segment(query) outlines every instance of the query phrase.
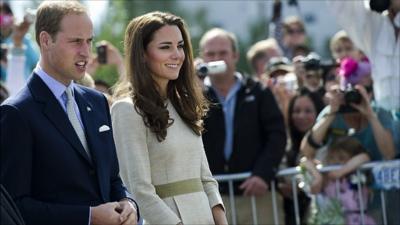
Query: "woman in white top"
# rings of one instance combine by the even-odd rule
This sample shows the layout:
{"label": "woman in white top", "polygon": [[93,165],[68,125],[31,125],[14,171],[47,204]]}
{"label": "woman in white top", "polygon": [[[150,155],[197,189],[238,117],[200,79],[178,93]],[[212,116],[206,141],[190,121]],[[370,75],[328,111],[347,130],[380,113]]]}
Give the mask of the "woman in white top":
{"label": "woman in white top", "polygon": [[113,105],[111,111],[114,133],[122,178],[139,203],[140,211],[146,224],[227,224],[223,204],[218,189],[218,185],[210,172],[201,137],[203,129],[202,119],[208,108],[207,103],[197,82],[193,67],[192,48],[189,35],[184,21],[179,17],[168,13],[158,12],[152,12],[133,19],[128,25],[125,35],[125,49],[127,74],[117,86],[115,96],[117,101]]}

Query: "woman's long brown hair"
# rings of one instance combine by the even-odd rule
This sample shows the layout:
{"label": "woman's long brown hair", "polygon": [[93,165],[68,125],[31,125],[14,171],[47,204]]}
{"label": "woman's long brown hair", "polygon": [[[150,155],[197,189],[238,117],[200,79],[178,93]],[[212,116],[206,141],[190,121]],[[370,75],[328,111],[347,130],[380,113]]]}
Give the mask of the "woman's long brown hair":
{"label": "woman's long brown hair", "polygon": [[159,92],[159,88],[154,80],[148,67],[144,59],[146,48],[153,38],[154,33],[162,27],[166,25],[176,25],[181,31],[184,43],[184,47],[185,59],[176,80],[170,80],[167,87],[167,97],[170,101],[182,119],[197,135],[201,135],[203,128],[203,119],[208,109],[208,103],[203,94],[202,89],[198,81],[194,70],[192,46],[185,22],[179,17],[172,14],[156,11],[135,18],[129,23],[125,33],[124,45],[127,74],[119,81],[116,87],[114,97],[119,98],[128,96],[132,97],[135,106],[135,110],[142,116],[145,124],[150,130],[156,134],[158,141],[165,140],[167,133],[167,128],[173,123],[173,119],[170,118],[165,99]]}

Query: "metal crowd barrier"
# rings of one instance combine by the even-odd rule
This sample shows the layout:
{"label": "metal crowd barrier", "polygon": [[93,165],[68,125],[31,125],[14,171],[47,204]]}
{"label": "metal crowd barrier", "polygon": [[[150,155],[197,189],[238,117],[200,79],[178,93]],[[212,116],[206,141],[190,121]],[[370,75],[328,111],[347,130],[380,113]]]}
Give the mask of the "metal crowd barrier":
{"label": "metal crowd barrier", "polygon": [[[226,182],[228,183],[229,191],[229,198],[231,209],[232,224],[237,225],[237,219],[235,203],[234,187],[233,183],[236,181],[242,181],[249,177],[252,174],[248,172],[241,173],[218,175],[213,176],[219,183]],[[291,176],[292,192],[293,196],[295,217],[296,225],[300,225],[299,205],[298,201],[297,190],[298,186],[296,176],[301,173],[301,168],[299,167],[294,167],[280,170],[276,176],[277,178]],[[362,225],[365,225],[364,216],[364,204],[362,194],[362,185],[360,181],[361,171],[370,170],[378,166],[391,162],[398,163],[400,168],[400,160],[392,160],[390,161],[381,161],[371,162],[364,164],[356,170],[357,178],[358,194],[360,209],[361,221]],[[280,224],[278,213],[275,181],[271,181],[271,188],[273,212],[274,224]],[[387,225],[387,213],[385,196],[383,188],[380,191],[380,195],[382,210],[382,221],[384,225]],[[253,224],[258,225],[256,197],[252,196],[250,197],[252,209]],[[341,165],[333,165],[335,166],[316,167],[320,172],[324,173],[337,170],[341,168]],[[338,182],[336,182],[336,193],[339,193],[338,186]]]}

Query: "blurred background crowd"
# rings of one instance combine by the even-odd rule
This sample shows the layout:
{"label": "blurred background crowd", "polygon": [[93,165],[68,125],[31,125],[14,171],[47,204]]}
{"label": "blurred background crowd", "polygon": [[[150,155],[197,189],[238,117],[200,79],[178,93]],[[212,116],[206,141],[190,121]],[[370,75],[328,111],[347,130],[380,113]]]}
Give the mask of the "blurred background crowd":
{"label": "blurred background crowd", "polygon": [[[352,165],[359,165],[368,161],[390,160],[400,157],[400,4],[400,0],[364,1],[279,1],[196,1],[173,0],[169,1],[83,1],[91,10],[95,23],[95,44],[93,48],[93,55],[84,79],[76,82],[103,92],[112,103],[112,87],[125,73],[122,38],[126,25],[131,18],[152,10],[169,11],[185,19],[191,33],[197,68],[210,62],[224,60],[227,68],[218,74],[231,73],[232,77],[246,78],[246,87],[253,87],[253,82],[272,93],[275,101],[264,101],[267,112],[276,106],[282,118],[283,136],[270,135],[269,138],[284,138],[282,142],[276,141],[270,151],[279,152],[268,159],[275,172],[279,169],[296,166],[302,163],[310,170],[315,179],[310,185],[310,192],[314,194],[326,190],[329,182],[313,169],[319,162],[325,165],[338,164],[348,165],[340,171],[328,175],[332,179],[344,178],[355,169]],[[14,94],[23,86],[37,62],[39,54],[32,33],[35,17],[35,8],[41,1],[2,1],[0,6],[1,24],[1,101]],[[209,117],[205,122],[206,132],[203,139],[211,170],[214,174],[253,171],[258,160],[250,159],[250,165],[229,164],[230,156],[225,157],[226,162],[219,162],[211,152],[216,136],[211,136],[216,129],[230,129],[225,125],[213,126],[215,118]],[[234,90],[236,84],[224,86],[217,83],[230,80],[215,77],[211,74],[202,74],[198,71],[206,92],[210,96],[206,83],[211,81],[211,86],[216,92],[214,101],[229,105],[229,91]],[[291,184],[282,179],[278,184],[282,199],[281,205],[286,224],[295,224]],[[237,58],[232,59],[215,51],[215,55],[210,55],[213,37],[235,35],[231,45],[237,45],[232,54],[237,54]],[[226,148],[226,137],[233,138],[233,151],[239,151],[238,142],[250,147],[244,134],[241,139],[234,134],[220,137],[225,145],[221,144],[221,148]],[[305,216],[311,200],[304,192],[298,192],[301,209],[302,223],[306,223]],[[388,192],[388,208],[400,209],[398,203],[389,200],[400,200],[399,191]],[[381,216],[375,211],[377,199],[371,199],[371,224],[379,223]],[[266,126],[257,129],[280,133],[279,129]],[[205,35],[212,27],[219,27],[226,31],[211,30],[216,34]],[[389,221],[400,222],[398,215],[391,214]],[[358,224],[354,218],[346,217],[347,224]],[[267,184],[274,177],[259,175]],[[257,195],[263,195],[268,191],[253,192]],[[260,141],[264,147],[271,140]],[[218,163],[230,166],[219,169]],[[221,94],[224,87],[228,90],[226,94]],[[257,93],[248,96],[259,98]],[[305,156],[306,160],[300,161],[301,156]],[[250,97],[244,101],[253,101]]]}

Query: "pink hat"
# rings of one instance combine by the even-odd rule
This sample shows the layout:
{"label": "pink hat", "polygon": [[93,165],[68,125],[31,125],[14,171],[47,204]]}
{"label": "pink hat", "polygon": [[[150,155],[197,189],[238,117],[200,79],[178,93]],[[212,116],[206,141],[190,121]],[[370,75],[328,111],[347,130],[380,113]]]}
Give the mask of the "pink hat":
{"label": "pink hat", "polygon": [[340,66],[339,74],[341,77],[341,87],[343,88],[347,87],[348,84],[354,85],[358,84],[361,79],[362,78],[371,74],[371,66],[368,60],[364,60],[359,62],[352,58],[348,57],[346,58],[345,58],[341,61]]}

